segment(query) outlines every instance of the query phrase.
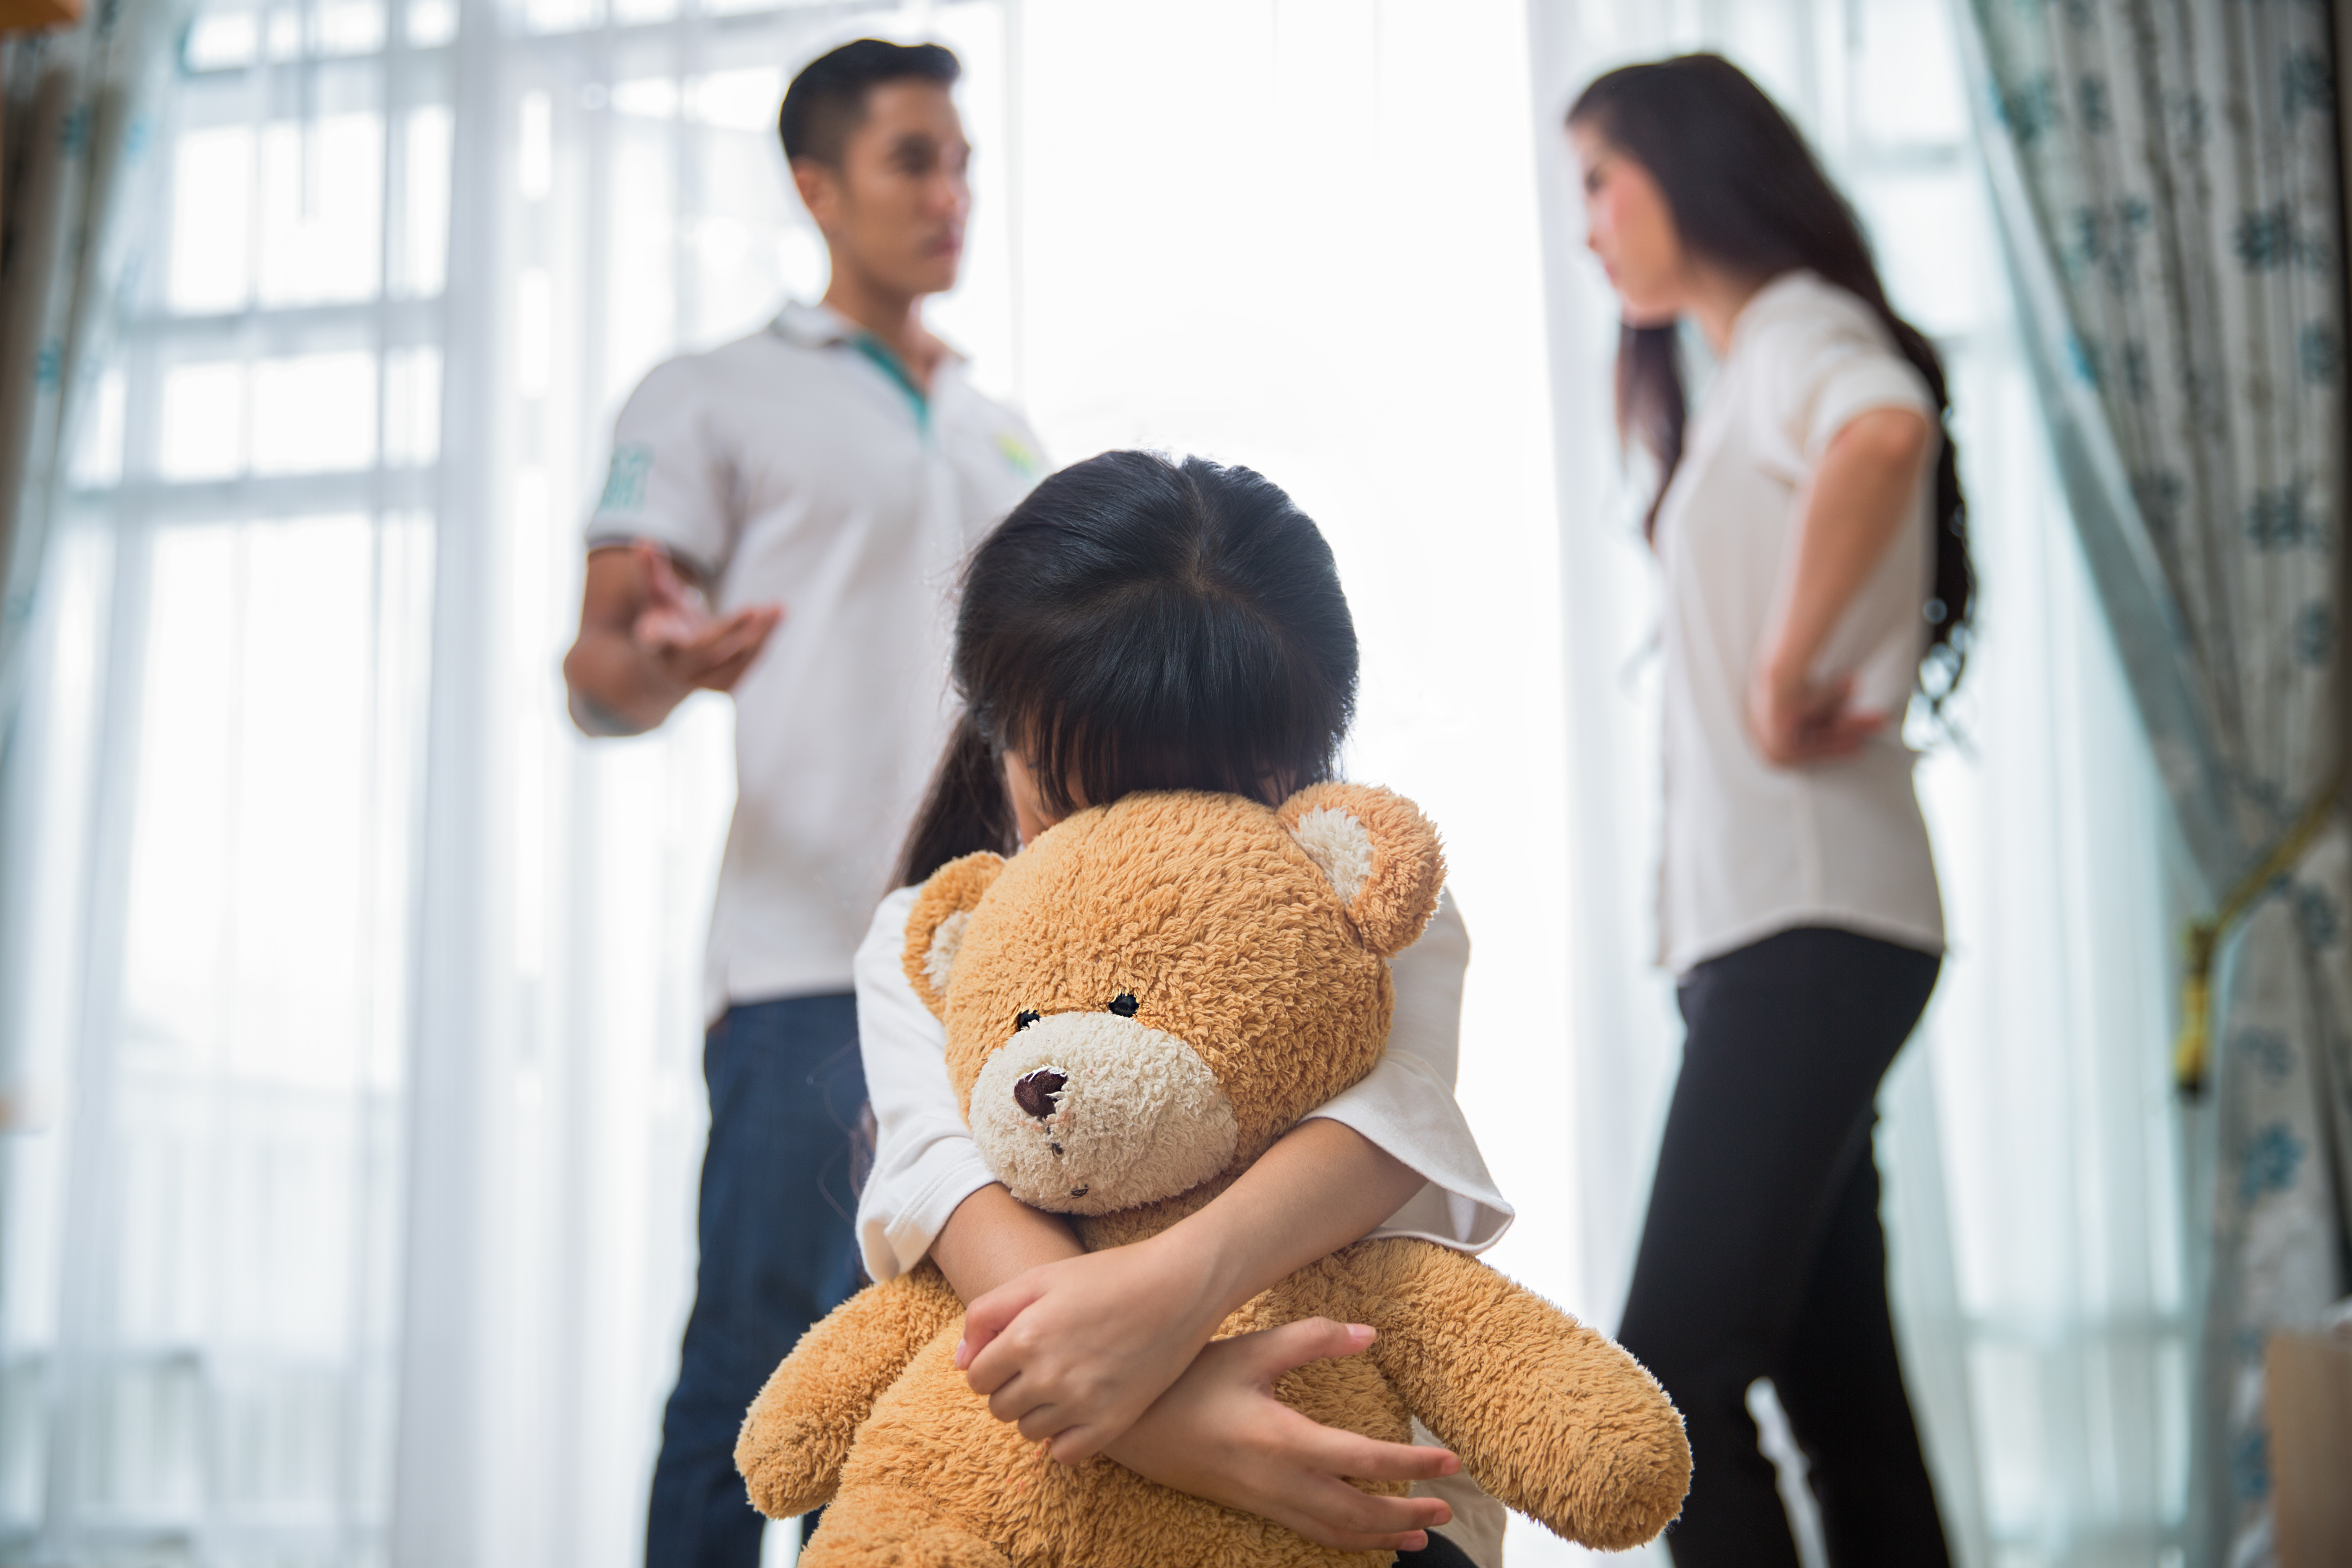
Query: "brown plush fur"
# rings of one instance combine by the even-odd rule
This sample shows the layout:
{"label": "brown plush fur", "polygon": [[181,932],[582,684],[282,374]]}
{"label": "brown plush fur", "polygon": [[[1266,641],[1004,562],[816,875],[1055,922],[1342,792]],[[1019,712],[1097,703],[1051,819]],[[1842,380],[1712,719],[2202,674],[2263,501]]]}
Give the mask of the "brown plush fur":
{"label": "brown plush fur", "polygon": [[[1385,959],[1419,938],[1444,875],[1434,832],[1408,802],[1362,786],[1316,785],[1274,811],[1232,796],[1144,795],[1072,816],[1010,860],[978,855],[945,868],[925,886],[908,922],[906,973],[947,1028],[949,1072],[966,1111],[992,1053],[1020,1041],[1020,1016],[1098,1015],[1132,995],[1134,1038],[1180,1041],[1212,1071],[1239,1129],[1230,1162],[1217,1176],[1076,1222],[1090,1250],[1143,1239],[1202,1206],[1303,1116],[1370,1072],[1384,1045],[1394,1000]],[[929,1265],[865,1291],[813,1330],[772,1377],[748,1416],[736,1455],[756,1506],[778,1518],[832,1504],[803,1560],[808,1568],[893,1564],[1016,1568],[1378,1564],[1391,1557],[1321,1549],[1277,1525],[1157,1486],[1106,1458],[1062,1468],[992,1415],[950,1363],[962,1312],[944,1279]],[[1495,1497],[1573,1540],[1618,1550],[1652,1539],[1678,1510],[1690,1474],[1680,1419],[1654,1381],[1615,1345],[1471,1258],[1423,1242],[1360,1242],[1286,1279],[1229,1317],[1220,1332],[1241,1333],[1318,1315],[1380,1330],[1370,1352],[1301,1367],[1277,1385],[1284,1400],[1323,1423],[1402,1442],[1416,1414]],[[1359,887],[1345,901],[1295,832],[1318,810],[1342,814],[1337,859],[1328,816],[1302,836]],[[1137,1138],[1180,1138],[1186,1130],[1139,1121]]]}

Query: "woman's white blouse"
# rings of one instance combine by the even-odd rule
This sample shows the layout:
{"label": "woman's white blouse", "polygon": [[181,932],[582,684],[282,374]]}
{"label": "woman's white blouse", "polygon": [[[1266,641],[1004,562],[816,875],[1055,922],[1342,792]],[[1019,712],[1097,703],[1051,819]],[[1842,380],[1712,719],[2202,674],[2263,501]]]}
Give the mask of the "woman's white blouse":
{"label": "woman's white blouse", "polygon": [[[865,1265],[877,1281],[892,1278],[919,1263],[953,1211],[971,1193],[994,1181],[962,1120],[946,1068],[944,1027],[920,1001],[903,973],[904,931],[918,889],[909,888],[885,899],[853,961],[861,1050],[877,1134],[874,1164],[860,1196],[856,1226]],[[1470,950],[1466,930],[1449,893],[1420,942],[1391,962],[1397,1004],[1386,1052],[1372,1074],[1313,1113],[1343,1123],[1428,1179],[1428,1184],[1373,1235],[1415,1237],[1473,1253],[1494,1245],[1515,1215],[1496,1189],[1454,1097],[1460,1002]]]}
{"label": "woman's white blouse", "polygon": [[1664,579],[1663,642],[1664,826],[1659,909],[1662,961],[1677,973],[1782,931],[1811,924],[1841,928],[1933,952],[1944,947],[1937,879],[1911,777],[1916,755],[1901,740],[1902,719],[1926,637],[1925,607],[1933,589],[1932,473],[1923,476],[1911,512],[1816,662],[1816,678],[1854,677],[1856,707],[1888,714],[1889,723],[1853,758],[1789,769],[1766,763],[1744,721],[1751,673],[1780,596],[1809,479],[1834,434],[1864,411],[1894,405],[1938,418],[1929,389],[1864,302],[1810,272],[1797,270],[1771,281],[1742,310],[1659,514],[1655,547]]}

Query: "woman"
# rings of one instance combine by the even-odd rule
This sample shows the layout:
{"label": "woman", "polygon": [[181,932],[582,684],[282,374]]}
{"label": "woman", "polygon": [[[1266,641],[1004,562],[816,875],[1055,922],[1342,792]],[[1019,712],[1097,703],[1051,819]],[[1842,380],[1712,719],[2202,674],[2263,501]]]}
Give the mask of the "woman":
{"label": "woman", "polygon": [[[1937,704],[1959,677],[1972,582],[1941,368],[1932,347],[1890,310],[1857,222],[1787,119],[1735,66],[1696,55],[1614,70],[1588,87],[1568,117],[1589,208],[1590,239],[1624,307],[1616,391],[1621,432],[1643,443],[1660,471],[1646,525],[1663,576],[1664,818],[1661,934],[1688,1031],[1621,1334],[1685,1411],[1696,1464],[1693,1492],[1668,1542],[1678,1565],[1796,1563],[1794,1543],[1744,1399],[1752,1381],[1769,1375],[1808,1456],[1832,1563],[1938,1564],[1949,1561],[1890,1330],[1872,1137],[1876,1086],[1927,1005],[1944,948],[1940,900],[1900,722],[1915,689]],[[1706,337],[1718,365],[1706,405],[1686,426],[1675,334],[1685,317]]]}

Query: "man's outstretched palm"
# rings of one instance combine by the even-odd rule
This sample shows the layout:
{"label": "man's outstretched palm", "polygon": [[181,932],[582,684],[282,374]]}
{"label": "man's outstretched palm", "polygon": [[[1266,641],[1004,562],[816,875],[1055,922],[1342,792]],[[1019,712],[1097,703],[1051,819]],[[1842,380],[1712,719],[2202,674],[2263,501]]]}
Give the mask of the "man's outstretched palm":
{"label": "man's outstretched palm", "polygon": [[710,615],[699,593],[683,582],[668,556],[648,543],[635,546],[646,599],[631,625],[634,642],[658,664],[664,675],[681,687],[729,691],[758,655],[785,613],[780,605],[750,605],[720,617]]}

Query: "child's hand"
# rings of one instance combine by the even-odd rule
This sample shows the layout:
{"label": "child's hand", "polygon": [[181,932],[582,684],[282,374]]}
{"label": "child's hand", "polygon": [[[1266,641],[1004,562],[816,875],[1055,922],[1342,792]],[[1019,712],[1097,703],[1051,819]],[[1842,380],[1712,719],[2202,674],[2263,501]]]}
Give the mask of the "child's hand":
{"label": "child's hand", "polygon": [[1219,1282],[1165,1237],[1035,1267],[970,1304],[956,1362],[974,1391],[989,1397],[991,1411],[1033,1440],[1049,1440],[1054,1459],[1074,1465],[1102,1450],[1129,1428],[1186,1370],[1224,1316]]}
{"label": "child's hand", "polygon": [[1350,1552],[1423,1550],[1426,1530],[1450,1521],[1450,1509],[1438,1498],[1375,1498],[1339,1479],[1413,1480],[1454,1474],[1460,1461],[1445,1449],[1387,1443],[1320,1426],[1274,1398],[1272,1385],[1284,1373],[1316,1359],[1356,1353],[1372,1342],[1372,1329],[1317,1319],[1207,1344],[1174,1384],[1108,1448],[1111,1457],[1139,1474],[1181,1491],[1272,1520],[1322,1545]]}

